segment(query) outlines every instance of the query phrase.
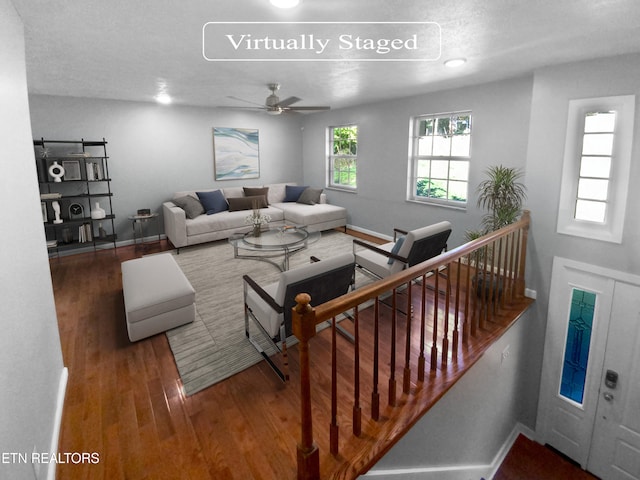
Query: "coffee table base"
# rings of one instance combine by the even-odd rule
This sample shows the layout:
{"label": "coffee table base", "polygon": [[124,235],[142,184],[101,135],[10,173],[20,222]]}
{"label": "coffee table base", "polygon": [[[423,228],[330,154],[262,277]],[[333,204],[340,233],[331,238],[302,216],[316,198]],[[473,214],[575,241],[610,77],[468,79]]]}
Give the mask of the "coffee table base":
{"label": "coffee table base", "polygon": [[[252,232],[244,233],[239,232],[232,235],[229,240],[234,249],[234,258],[258,260],[270,263],[275,266],[281,271],[289,270],[289,260],[292,255],[305,249],[320,238],[321,232],[308,232],[304,226],[270,225],[267,230],[263,230],[259,236],[253,236]],[[277,257],[283,259],[276,262]]]}
{"label": "coffee table base", "polygon": [[[263,261],[271,264],[283,271],[287,271],[289,268],[289,260],[290,256],[307,248],[307,242],[293,248],[284,248],[283,250],[269,254],[258,255],[244,254],[239,253],[240,248],[237,243],[233,244],[234,252],[234,258],[239,259],[247,259]],[[277,262],[271,259],[279,257],[283,257],[282,262]]]}

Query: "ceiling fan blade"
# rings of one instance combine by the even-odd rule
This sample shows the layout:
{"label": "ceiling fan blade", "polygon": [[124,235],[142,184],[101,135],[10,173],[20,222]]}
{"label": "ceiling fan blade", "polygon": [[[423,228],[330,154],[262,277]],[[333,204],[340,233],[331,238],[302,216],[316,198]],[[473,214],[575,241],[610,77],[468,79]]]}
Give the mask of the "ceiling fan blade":
{"label": "ceiling fan blade", "polygon": [[238,97],[232,96],[227,96],[227,98],[228,98],[240,101],[254,105],[258,107],[265,108],[264,105],[251,101],[246,100]]}
{"label": "ceiling fan blade", "polygon": [[317,111],[328,110],[331,108],[328,106],[300,106],[296,107],[287,107],[288,110],[299,111],[310,111],[312,110]]}
{"label": "ceiling fan blade", "polygon": [[293,96],[292,96],[283,100],[278,103],[278,106],[283,107],[287,107],[301,100],[300,98]]}

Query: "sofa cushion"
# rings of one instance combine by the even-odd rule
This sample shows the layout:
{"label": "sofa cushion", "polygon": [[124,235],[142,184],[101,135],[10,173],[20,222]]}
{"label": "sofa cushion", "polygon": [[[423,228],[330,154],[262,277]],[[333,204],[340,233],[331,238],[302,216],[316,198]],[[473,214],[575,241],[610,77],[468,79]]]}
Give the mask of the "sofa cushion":
{"label": "sofa cushion", "polygon": [[200,200],[207,215],[213,214],[228,210],[229,206],[222,193],[220,190],[213,190],[215,191],[199,192],[195,192]]}
{"label": "sofa cushion", "polygon": [[320,203],[320,197],[323,189],[317,189],[309,187],[304,190],[298,199],[297,203],[313,205]]}
{"label": "sofa cushion", "polygon": [[187,218],[193,219],[202,214],[205,213],[202,203],[198,200],[191,196],[187,195],[185,196],[173,199],[173,203],[184,210]]}
{"label": "sofa cushion", "polygon": [[279,184],[275,184],[263,185],[269,188],[268,195],[268,204],[279,203],[284,202],[286,194],[286,185],[295,185],[295,183],[281,183]]}
{"label": "sofa cushion", "polygon": [[245,196],[244,193],[243,187],[237,186],[239,187],[226,187],[222,189],[224,195],[227,200],[230,198],[234,198],[241,197]]}
{"label": "sofa cushion", "polygon": [[319,203],[313,206],[291,202],[285,202],[273,205],[271,206],[283,210],[285,221],[298,225],[311,225],[345,219],[346,217],[346,209],[335,205]]}
{"label": "sofa cushion", "polygon": [[267,205],[266,197],[263,195],[256,195],[258,196],[236,197],[228,198],[229,206],[229,211],[250,210],[254,208],[254,202],[257,206],[257,208],[265,208],[269,205]]}
{"label": "sofa cushion", "polygon": [[263,195],[268,203],[269,203],[268,195],[269,189],[269,187],[243,187],[245,197],[249,197],[254,196]]}
{"label": "sofa cushion", "polygon": [[[250,227],[245,221],[249,212],[245,211],[226,211],[213,215],[201,215],[195,219],[186,221],[186,230],[187,236],[206,235],[214,232],[231,231],[231,233],[239,231],[246,231]],[[284,214],[282,210],[270,207],[261,210],[261,213],[270,215],[273,223],[284,220]]]}
{"label": "sofa cushion", "polygon": [[297,202],[300,196],[303,192],[309,186],[304,186],[286,185],[285,190],[285,197],[284,202]]}

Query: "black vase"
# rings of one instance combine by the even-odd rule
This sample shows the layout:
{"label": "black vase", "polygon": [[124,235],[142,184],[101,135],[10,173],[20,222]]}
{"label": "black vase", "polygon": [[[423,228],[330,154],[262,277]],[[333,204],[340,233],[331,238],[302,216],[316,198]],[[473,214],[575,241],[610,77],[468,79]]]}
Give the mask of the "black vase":
{"label": "black vase", "polygon": [[472,281],[478,297],[482,298],[484,294],[484,299],[492,301],[501,297],[503,288],[503,282],[502,278],[498,278],[494,273],[493,279],[491,273],[486,271],[478,273],[473,277]]}

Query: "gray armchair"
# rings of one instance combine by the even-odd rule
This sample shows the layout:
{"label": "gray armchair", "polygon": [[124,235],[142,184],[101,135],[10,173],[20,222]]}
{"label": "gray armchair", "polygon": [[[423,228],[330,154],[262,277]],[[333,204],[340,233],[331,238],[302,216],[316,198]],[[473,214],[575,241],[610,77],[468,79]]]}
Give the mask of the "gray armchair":
{"label": "gray armchair", "polygon": [[[447,220],[432,225],[409,231],[403,231],[399,229],[394,229],[394,241],[381,245],[372,245],[357,239],[353,239],[354,252],[356,265],[365,273],[376,278],[383,278],[434,257],[446,250],[448,239],[451,233],[451,224]],[[356,251],[356,245],[366,248]],[[398,234],[403,235],[398,238]]]}
{"label": "gray armchair", "polygon": [[280,378],[285,382],[289,376],[282,372],[252,335],[249,326],[250,319],[254,323],[265,340],[279,352],[286,354],[286,341],[292,334],[292,308],[296,305],[295,298],[298,293],[309,293],[315,306],[345,294],[354,283],[355,265],[353,253],[346,253],[324,260],[308,264],[298,268],[282,272],[277,282],[262,287],[247,275],[243,276],[244,284],[245,325],[246,335],[253,345],[261,354]]}

